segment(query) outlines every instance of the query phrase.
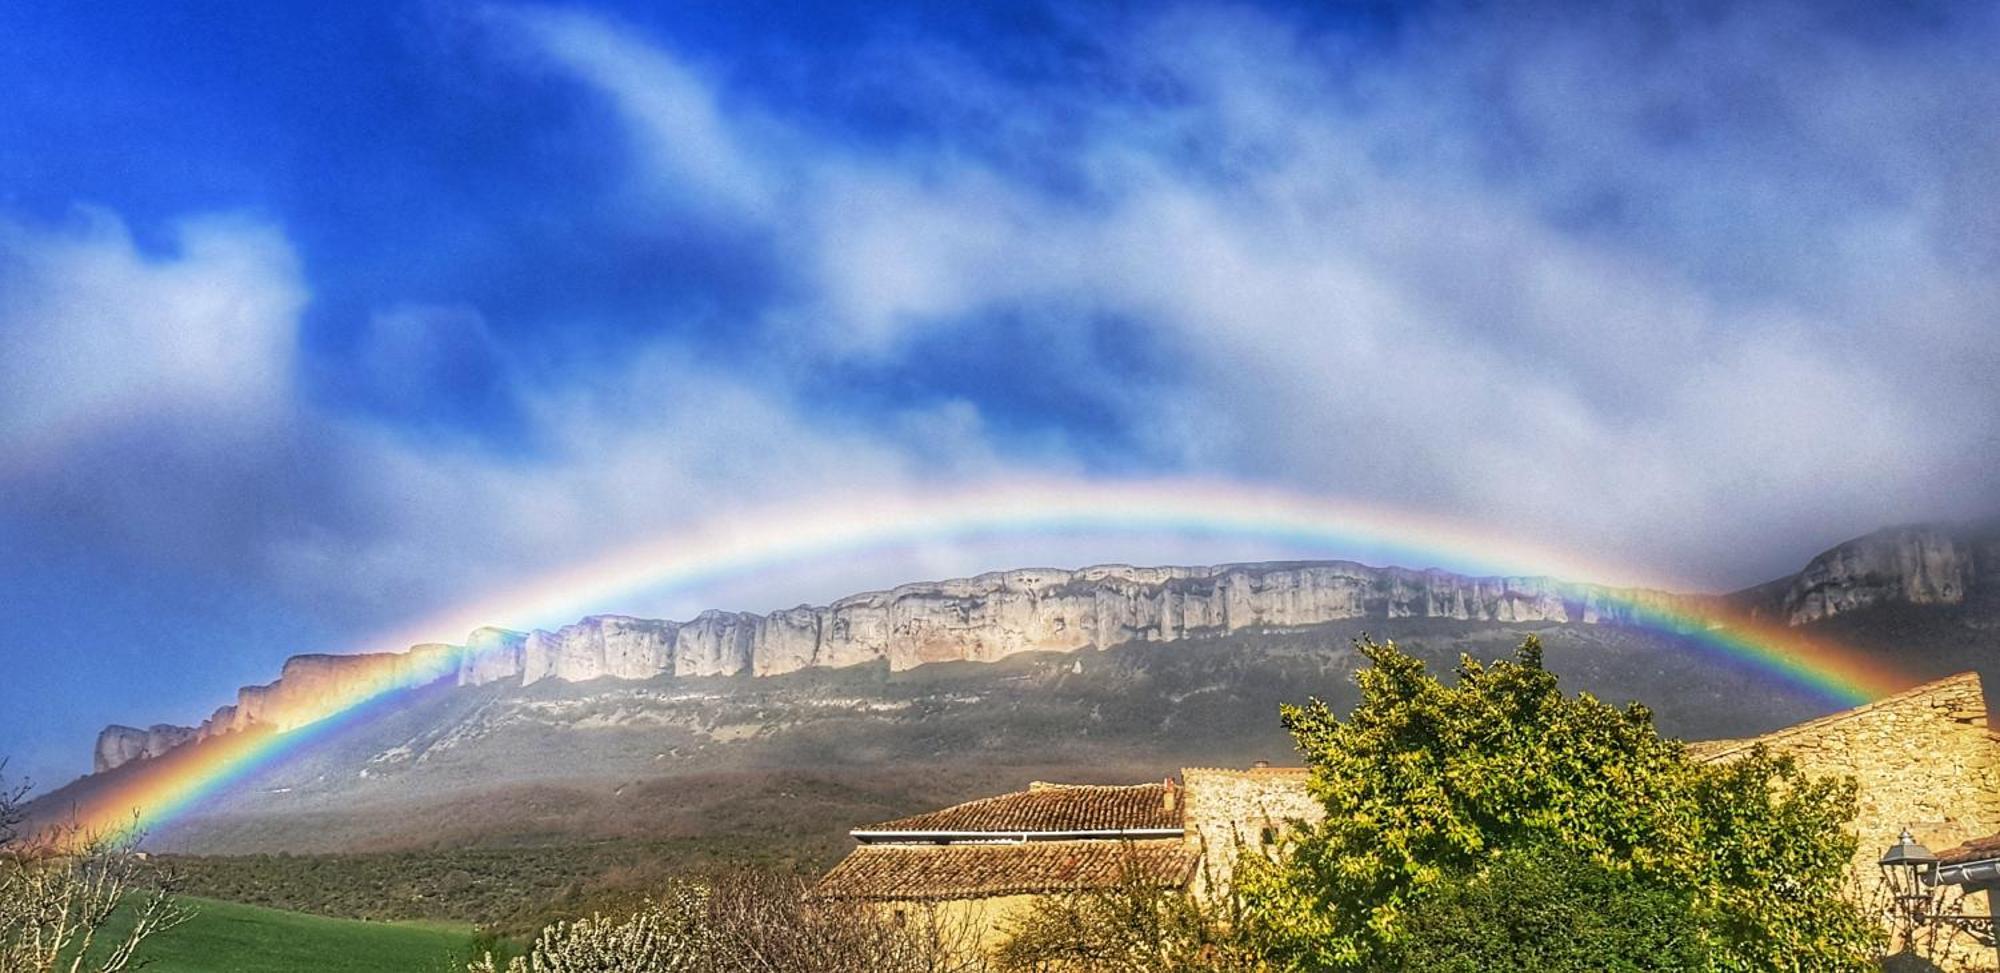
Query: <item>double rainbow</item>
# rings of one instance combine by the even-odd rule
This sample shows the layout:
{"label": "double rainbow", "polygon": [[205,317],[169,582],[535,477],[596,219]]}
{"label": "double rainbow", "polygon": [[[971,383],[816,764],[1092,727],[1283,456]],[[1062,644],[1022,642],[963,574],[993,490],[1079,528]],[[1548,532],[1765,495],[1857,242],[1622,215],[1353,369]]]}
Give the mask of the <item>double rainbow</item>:
{"label": "double rainbow", "polygon": [[[384,647],[432,642],[493,623],[518,628],[562,624],[640,594],[672,591],[777,568],[923,543],[990,537],[1096,536],[1115,533],[1201,535],[1275,542],[1291,549],[1339,554],[1360,548],[1407,563],[1444,564],[1470,574],[1560,577],[1630,585],[1645,580],[1567,558],[1553,551],[1431,517],[1226,482],[1177,480],[1136,482],[1015,481],[981,488],[756,510],[679,530],[432,618],[376,642]],[[121,769],[96,790],[77,797],[74,815],[84,827],[98,831],[157,828],[328,735],[406,703],[413,692],[439,689],[479,645],[373,656],[364,673],[292,727],[224,734]],[[1661,607],[1636,587],[1621,596],[1629,618],[1643,627],[1669,631],[1716,657],[1815,693],[1836,706],[1852,705],[1905,688],[1913,679],[1859,654],[1773,625]]]}

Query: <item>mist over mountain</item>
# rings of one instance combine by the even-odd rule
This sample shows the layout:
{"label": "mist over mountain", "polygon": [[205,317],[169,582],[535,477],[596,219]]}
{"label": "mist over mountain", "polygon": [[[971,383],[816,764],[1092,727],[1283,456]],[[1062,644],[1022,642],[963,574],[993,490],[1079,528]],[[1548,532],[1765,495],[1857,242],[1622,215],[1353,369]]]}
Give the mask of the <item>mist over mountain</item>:
{"label": "mist over mountain", "polygon": [[1888,528],[1845,542],[1816,556],[1799,572],[1733,594],[1731,600],[1754,615],[1795,626],[1824,621],[1874,608],[1892,606],[1969,607],[1979,612],[2000,609],[2000,520],[1963,525],[1913,525]]}
{"label": "mist over mountain", "polygon": [[1573,583],[1544,578],[1468,578],[1446,572],[1369,567],[1351,562],[1290,562],[1194,567],[1097,566],[1074,571],[1043,568],[988,573],[972,578],[912,584],[767,614],[707,611],[686,622],[597,615],[553,631],[475,630],[463,646],[425,644],[401,653],[294,656],[273,683],[247,687],[200,726],[107,727],[93,754],[99,772],[219,734],[265,729],[283,731],[323,718],[380,685],[420,685],[444,679],[465,687],[499,683],[526,687],[545,680],[573,682],[777,674],[880,662],[897,671],[935,662],[992,662],[1025,652],[1056,652],[1304,627],[1338,620],[1426,618],[1479,622],[1627,623],[1641,607],[1670,612],[1691,600],[1664,592]]}
{"label": "mist over mountain", "polygon": [[[1442,668],[1460,656],[1498,657],[1534,633],[1566,685],[1614,700],[1643,699],[1668,732],[1691,738],[1747,736],[1829,711],[1825,699],[1760,675],[1682,633],[1631,624],[1634,604],[1662,610],[1719,603],[1839,640],[1918,680],[1968,668],[1990,670],[2000,626],[1995,533],[1988,527],[1925,526],[1888,529],[1826,550],[1797,573],[1720,599],[1541,579],[1480,578],[1335,562],[1013,571],[894,588],[767,615],[709,612],[685,622],[597,616],[551,632],[477,631],[484,650],[370,718],[337,730],[153,836],[156,847],[201,851],[321,851],[607,839],[692,840],[723,834],[813,848],[832,841],[844,824],[1043,778],[1144,779],[1180,766],[1288,759],[1276,706],[1313,696],[1351,703],[1355,637],[1391,638]],[[278,732],[349,678],[458,648],[421,645],[405,656],[299,656],[274,683],[250,687],[202,727],[107,728],[96,749],[100,772],[45,797],[42,808],[83,800],[161,761],[194,760],[217,734]]]}

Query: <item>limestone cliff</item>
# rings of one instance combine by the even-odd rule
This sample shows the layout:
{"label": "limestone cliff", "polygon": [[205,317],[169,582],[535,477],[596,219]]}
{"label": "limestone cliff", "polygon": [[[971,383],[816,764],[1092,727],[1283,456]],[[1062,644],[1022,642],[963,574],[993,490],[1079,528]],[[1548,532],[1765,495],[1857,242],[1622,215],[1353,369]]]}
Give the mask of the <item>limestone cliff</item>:
{"label": "limestone cliff", "polygon": [[1755,613],[1794,625],[1807,624],[1873,606],[1896,603],[1915,605],[1961,605],[1980,591],[2000,585],[2000,530],[1932,525],[1891,528],[1843,543],[1813,558],[1801,573],[1740,594]]}
{"label": "limestone cliff", "polygon": [[196,738],[198,733],[194,728],[164,724],[156,724],[146,729],[117,725],[108,726],[100,733],[95,746],[93,764],[96,771],[101,772],[137,759],[158,757],[171,749]]}
{"label": "limestone cliff", "polygon": [[597,615],[552,632],[536,631],[514,642],[467,652],[457,678],[462,686],[509,680],[624,678],[784,673],[815,666],[842,666],[881,661],[898,670],[936,661],[992,661],[1026,651],[1068,651],[1138,640],[1169,641],[1193,635],[1300,626],[1351,618],[1445,617],[1470,621],[1624,621],[1634,601],[1663,607],[1679,599],[1666,593],[1615,590],[1538,578],[1474,578],[1336,562],[1187,568],[1094,567],[1081,570],[1018,570],[855,595],[821,607],[803,606],[766,615],[709,611],[683,623]]}
{"label": "limestone cliff", "polygon": [[372,686],[424,684],[434,674],[463,686],[507,683],[779,674],[807,668],[882,663],[899,670],[939,661],[992,661],[1029,651],[1061,651],[1261,629],[1279,629],[1347,619],[1428,617],[1501,622],[1622,622],[1637,603],[1664,609],[1684,599],[1664,592],[1611,589],[1544,578],[1470,578],[1439,571],[1374,568],[1348,562],[1303,562],[1192,567],[1098,566],[1079,570],[1033,569],[987,573],[973,578],[910,585],[767,614],[708,611],[684,622],[597,615],[552,631],[476,630],[463,646],[425,644],[403,653],[295,656],[272,684],[246,687],[198,728],[173,728],[179,736],[112,726],[100,737],[95,762],[100,771],[199,738],[260,726],[286,729],[319,719]]}

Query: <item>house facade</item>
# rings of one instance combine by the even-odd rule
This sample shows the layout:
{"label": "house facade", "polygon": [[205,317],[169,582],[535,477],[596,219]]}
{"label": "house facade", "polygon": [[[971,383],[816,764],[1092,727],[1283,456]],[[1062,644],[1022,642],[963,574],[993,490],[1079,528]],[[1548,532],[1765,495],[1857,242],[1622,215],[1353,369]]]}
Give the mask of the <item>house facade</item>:
{"label": "house facade", "polygon": [[[1286,828],[1321,819],[1324,809],[1309,795],[1307,769],[1258,766],[1244,769],[1184,768],[1176,781],[1130,786],[1032,784],[1028,789],[851,831],[859,845],[818,885],[824,894],[902,907],[920,903],[998,930],[1037,896],[1115,887],[1136,866],[1147,881],[1202,894],[1229,888],[1239,855],[1280,843]],[[2000,831],[2000,738],[1990,728],[1979,676],[1965,672],[1864,705],[1753,738],[1689,744],[1695,759],[1720,762],[1738,758],[1760,745],[1790,755],[1811,776],[1851,776],[1858,784],[1857,853],[1850,873],[1860,895],[1870,897],[1879,883],[1876,859],[1907,828],[1931,848],[1971,842],[1964,855],[1986,854],[2000,861],[2000,838],[1976,842]],[[1942,962],[1945,969],[1990,969],[1991,951]],[[1968,908],[1985,915],[1984,891]]]}
{"label": "house facade", "polygon": [[1034,783],[1020,791],[854,829],[857,846],[816,885],[815,893],[828,898],[866,901],[904,917],[915,912],[949,930],[975,930],[986,947],[1005,937],[1010,921],[1043,895],[1106,890],[1134,880],[1173,890],[1193,886],[1201,856],[1188,839],[1183,787],[1171,778],[1162,783],[1123,786]]}

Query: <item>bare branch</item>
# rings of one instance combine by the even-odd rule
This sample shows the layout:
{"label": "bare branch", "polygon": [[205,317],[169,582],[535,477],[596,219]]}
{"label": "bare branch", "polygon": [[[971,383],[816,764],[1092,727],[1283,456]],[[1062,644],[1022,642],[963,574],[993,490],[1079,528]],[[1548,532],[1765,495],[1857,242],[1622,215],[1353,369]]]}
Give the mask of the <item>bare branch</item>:
{"label": "bare branch", "polygon": [[[169,877],[148,870],[145,856],[137,850],[137,827],[112,835],[92,832],[73,822],[50,827],[24,840],[17,835],[0,849],[0,969],[12,973],[118,973],[143,968],[142,947],[147,941],[187,920],[189,913],[178,903]],[[0,795],[0,819],[19,825],[17,797]],[[115,927],[112,920],[122,915],[130,918],[130,926]]]}

